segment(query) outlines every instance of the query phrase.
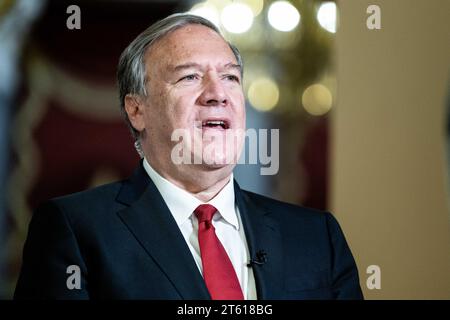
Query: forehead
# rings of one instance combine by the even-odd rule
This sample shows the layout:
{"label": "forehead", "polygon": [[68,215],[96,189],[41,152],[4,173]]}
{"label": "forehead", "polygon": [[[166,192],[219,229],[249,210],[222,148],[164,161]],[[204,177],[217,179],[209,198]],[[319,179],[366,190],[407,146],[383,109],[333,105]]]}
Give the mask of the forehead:
{"label": "forehead", "polygon": [[146,53],[146,62],[147,66],[156,64],[162,67],[168,67],[177,65],[188,62],[193,63],[219,65],[224,65],[228,63],[236,63],[236,59],[231,49],[228,44],[222,37],[213,30],[203,25],[191,24],[175,30],[157,41]]}

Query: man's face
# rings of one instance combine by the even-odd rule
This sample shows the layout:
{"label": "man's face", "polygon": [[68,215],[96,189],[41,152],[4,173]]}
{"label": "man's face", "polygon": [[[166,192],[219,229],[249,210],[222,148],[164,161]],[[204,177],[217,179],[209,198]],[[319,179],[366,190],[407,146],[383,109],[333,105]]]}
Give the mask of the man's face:
{"label": "man's face", "polygon": [[147,52],[145,58],[146,64],[148,97],[146,98],[143,119],[145,127],[145,132],[143,141],[144,149],[151,153],[146,157],[160,157],[158,162],[169,161],[173,148],[179,141],[171,141],[171,137],[175,130],[182,129],[190,135],[191,143],[185,143],[183,152],[187,152],[198,160],[202,156],[202,168],[214,168],[228,166],[234,167],[229,160],[236,162],[242,146],[243,138],[242,134],[230,144],[229,134],[237,132],[242,133],[245,129],[245,103],[240,70],[233,52],[223,38],[212,30],[202,25],[189,25],[176,30],[158,41]]}

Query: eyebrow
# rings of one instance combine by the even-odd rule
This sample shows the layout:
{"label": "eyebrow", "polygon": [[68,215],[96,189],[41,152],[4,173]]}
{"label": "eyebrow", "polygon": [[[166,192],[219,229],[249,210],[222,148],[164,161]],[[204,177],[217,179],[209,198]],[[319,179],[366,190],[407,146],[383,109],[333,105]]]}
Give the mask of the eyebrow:
{"label": "eyebrow", "polygon": [[188,63],[184,64],[178,65],[173,68],[174,71],[179,71],[187,69],[195,68],[199,69],[202,67],[199,64],[195,63]]}
{"label": "eyebrow", "polygon": [[[178,65],[173,68],[173,69],[175,72],[187,69],[197,68],[198,69],[202,69],[202,67],[200,64],[196,63],[187,63],[179,65]],[[240,65],[233,63],[228,63],[224,65],[224,69],[235,69],[240,72],[241,72],[242,69]]]}
{"label": "eyebrow", "polygon": [[225,68],[228,69],[236,69],[240,73],[242,72],[242,68],[239,64],[229,63],[225,65]]}

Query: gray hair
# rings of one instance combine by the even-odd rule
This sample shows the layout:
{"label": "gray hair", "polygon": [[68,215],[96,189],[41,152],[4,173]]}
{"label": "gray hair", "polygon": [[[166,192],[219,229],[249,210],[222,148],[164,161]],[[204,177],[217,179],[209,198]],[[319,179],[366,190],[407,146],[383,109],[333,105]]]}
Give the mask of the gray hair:
{"label": "gray hair", "polygon": [[[197,24],[205,26],[211,29],[223,37],[220,31],[213,23],[206,19],[199,16],[183,13],[175,13],[153,24],[135,38],[122,53],[119,60],[117,76],[120,98],[120,105],[121,111],[135,141],[134,145],[141,158],[144,157],[140,139],[140,133],[132,126],[125,109],[125,98],[127,94],[135,94],[143,96],[147,96],[146,85],[147,81],[145,65],[145,52],[159,39],[178,29],[190,24]],[[241,68],[241,77],[243,73],[243,64],[241,56],[238,49],[227,41],[237,61],[237,63]]]}

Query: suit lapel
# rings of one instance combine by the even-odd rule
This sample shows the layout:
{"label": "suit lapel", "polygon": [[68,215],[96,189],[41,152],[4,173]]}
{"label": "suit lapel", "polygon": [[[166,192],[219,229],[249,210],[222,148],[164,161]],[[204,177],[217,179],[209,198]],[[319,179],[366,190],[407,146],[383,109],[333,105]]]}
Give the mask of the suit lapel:
{"label": "suit lapel", "polygon": [[118,212],[119,216],[137,240],[171,282],[183,299],[209,299],[210,297],[201,275],[197,267],[190,251],[174,219],[159,192],[141,165],[133,175],[129,181],[125,183],[116,200],[130,206]]}
{"label": "suit lapel", "polygon": [[252,265],[256,284],[258,299],[273,299],[282,296],[282,278],[283,266],[282,255],[281,236],[277,222],[270,217],[271,212],[252,199],[240,189],[235,181],[235,196],[243,224],[249,249],[250,257],[254,259],[257,255],[257,252],[263,250],[266,254],[267,261],[262,265]]}

